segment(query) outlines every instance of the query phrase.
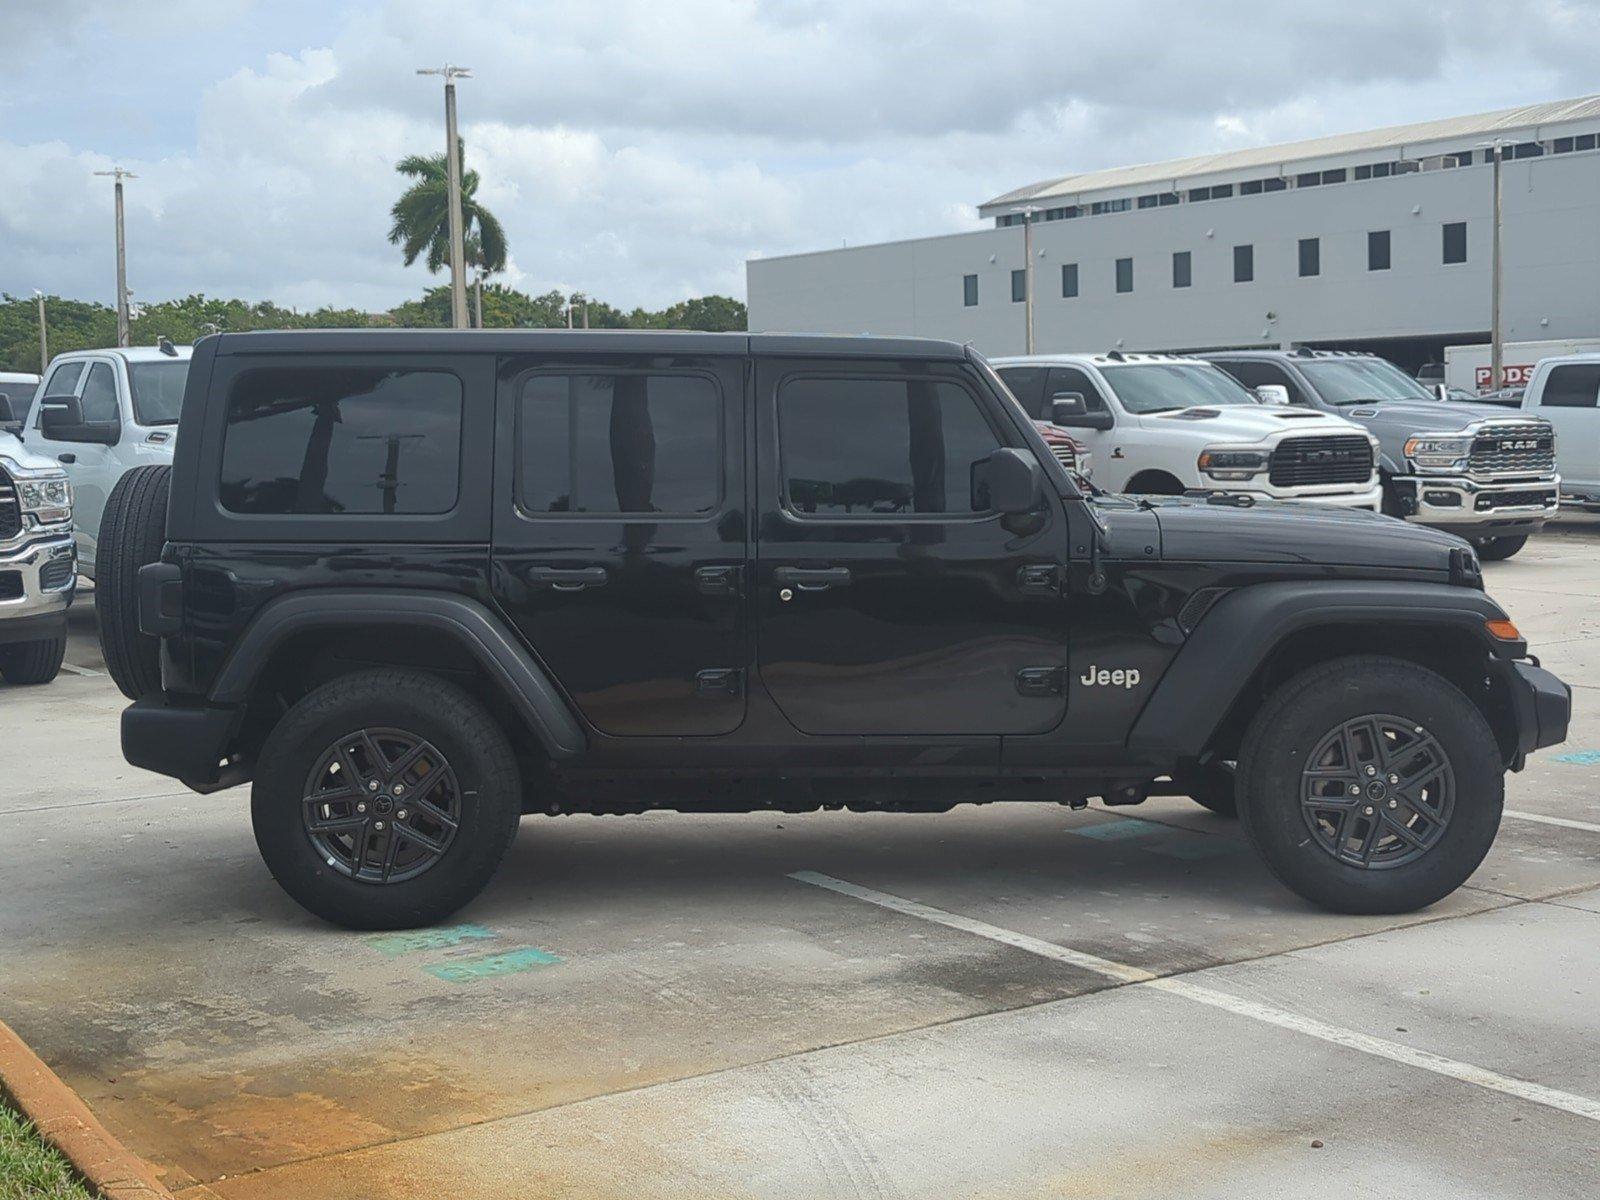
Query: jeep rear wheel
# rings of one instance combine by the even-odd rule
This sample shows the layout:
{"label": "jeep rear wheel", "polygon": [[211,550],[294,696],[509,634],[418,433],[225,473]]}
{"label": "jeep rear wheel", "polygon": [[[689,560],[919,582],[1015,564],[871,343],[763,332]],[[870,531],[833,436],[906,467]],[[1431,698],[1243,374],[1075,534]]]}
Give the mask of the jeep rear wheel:
{"label": "jeep rear wheel", "polygon": [[335,679],[294,704],[267,739],[252,792],[252,819],[258,846],[272,875],[299,904],[327,921],[357,929],[408,928],[437,922],[471,900],[485,887],[513,840],[521,812],[520,780],[513,753],[502,730],[478,701],[456,686],[420,671],[374,670]]}
{"label": "jeep rear wheel", "polygon": [[165,541],[171,466],[162,465],[138,466],[124,473],[110,493],[104,509],[97,543],[95,604],[101,649],[108,672],[121,692],[132,701],[161,688],[159,640],[139,631],[137,605],[137,579],[140,568],[159,559]]}
{"label": "jeep rear wheel", "polygon": [[50,683],[56,678],[64,661],[66,646],[66,638],[54,638],[0,646],[0,676],[11,685],[36,685]]}
{"label": "jeep rear wheel", "polygon": [[1482,862],[1497,832],[1503,804],[1503,767],[1494,736],[1477,707],[1447,679],[1412,662],[1378,657],[1343,658],[1305,671],[1270,695],[1248,730],[1240,757],[1240,817],[1249,837],[1281,883],[1330,911],[1370,914],[1408,912],[1430,905],[1458,888]]}

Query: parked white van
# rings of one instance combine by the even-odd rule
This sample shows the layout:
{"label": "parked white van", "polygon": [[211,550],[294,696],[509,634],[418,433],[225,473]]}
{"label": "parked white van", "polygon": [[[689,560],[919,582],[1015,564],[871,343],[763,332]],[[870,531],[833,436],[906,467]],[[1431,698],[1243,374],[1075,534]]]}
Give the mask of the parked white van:
{"label": "parked white van", "polygon": [[170,464],[189,363],[190,349],[163,340],[158,346],[76,351],[55,356],[47,371],[21,435],[27,448],[60,464],[71,481],[75,496],[75,531],[81,572],[93,579],[99,528],[107,497],[124,472],[139,465]]}

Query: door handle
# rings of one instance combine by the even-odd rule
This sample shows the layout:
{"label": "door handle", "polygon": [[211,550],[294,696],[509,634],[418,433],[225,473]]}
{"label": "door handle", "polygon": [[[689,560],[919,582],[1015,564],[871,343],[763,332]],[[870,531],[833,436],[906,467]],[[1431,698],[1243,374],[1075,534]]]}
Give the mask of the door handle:
{"label": "door handle", "polygon": [[703,594],[714,596],[728,596],[737,593],[740,567],[728,565],[720,566],[704,566],[697,569],[694,574],[697,588]]}
{"label": "door handle", "polygon": [[526,579],[533,585],[565,592],[574,592],[604,585],[608,580],[608,573],[604,567],[566,568],[536,566],[526,569]]}
{"label": "door handle", "polygon": [[76,453],[61,453],[57,456],[59,461],[65,464],[74,464],[77,460]]}
{"label": "door handle", "polygon": [[804,591],[822,591],[834,587],[847,586],[851,581],[851,571],[844,567],[812,568],[779,567],[774,569],[774,579],[780,586],[791,586]]}

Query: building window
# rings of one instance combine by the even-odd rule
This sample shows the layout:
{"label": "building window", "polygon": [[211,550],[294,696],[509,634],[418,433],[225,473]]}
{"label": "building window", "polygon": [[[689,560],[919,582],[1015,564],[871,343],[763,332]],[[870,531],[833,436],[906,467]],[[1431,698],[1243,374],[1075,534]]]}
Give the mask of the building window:
{"label": "building window", "polygon": [[1233,277],[1235,282],[1248,282],[1253,280],[1253,245],[1236,245],[1233,249]]}
{"label": "building window", "polygon": [[1389,270],[1391,265],[1391,237],[1389,229],[1369,232],[1367,236],[1368,271]]}
{"label": "building window", "polygon": [[1580,135],[1574,138],[1574,151],[1587,151],[1597,149],[1597,139],[1600,139],[1600,135],[1591,133],[1586,135]]}
{"label": "building window", "polygon": [[1347,177],[1345,169],[1333,169],[1322,172],[1322,183],[1325,184],[1345,183]]}
{"label": "building window", "polygon": [[1176,192],[1165,192],[1158,195],[1159,206],[1168,206],[1177,204],[1180,200],[1180,195]]}
{"label": "building window", "polygon": [[1211,199],[1231,197],[1234,192],[1234,188],[1232,184],[1226,185],[1214,185],[1211,189]]}
{"label": "building window", "polygon": [[1159,198],[1157,194],[1147,194],[1137,198],[1137,207],[1141,209],[1157,207]]}
{"label": "building window", "polygon": [[1173,288],[1186,288],[1191,286],[1192,278],[1192,268],[1191,251],[1174,252],[1172,258]]}
{"label": "building window", "polygon": [[1077,263],[1062,264],[1061,273],[1061,293],[1064,298],[1076,298],[1079,294],[1079,269]]}
{"label": "building window", "polygon": [[1301,238],[1298,243],[1298,258],[1299,274],[1302,278],[1320,275],[1320,243],[1318,238]]}
{"label": "building window", "polygon": [[1115,263],[1115,288],[1117,293],[1130,293],[1133,289],[1133,258],[1118,258]]}
{"label": "building window", "polygon": [[1263,190],[1267,192],[1273,192],[1286,190],[1288,185],[1287,180],[1281,177],[1276,177],[1263,180]]}
{"label": "building window", "polygon": [[1373,168],[1371,164],[1359,165],[1354,168],[1354,177],[1357,181],[1369,179],[1373,176]]}
{"label": "building window", "polygon": [[1013,269],[1011,273],[1011,297],[1013,302],[1023,302],[1026,298],[1027,288],[1026,269]]}
{"label": "building window", "polygon": [[1470,166],[1472,162],[1472,155],[1471,150],[1448,153],[1443,157],[1446,167],[1457,167]]}
{"label": "building window", "polygon": [[978,302],[978,276],[974,274],[965,274],[963,278],[963,302],[966,307],[976,306]]}
{"label": "building window", "polygon": [[1263,181],[1259,180],[1241,182],[1239,186],[1240,195],[1250,195],[1262,193],[1263,188]]}
{"label": "building window", "polygon": [[1553,140],[1552,152],[1558,154],[1567,153],[1572,151],[1574,147],[1574,137],[1560,137]]}
{"label": "building window", "polygon": [[1133,203],[1131,197],[1101,202],[1093,202],[1090,207],[1091,215],[1097,215],[1107,213],[1127,211],[1131,209]]}
{"label": "building window", "polygon": [[1511,148],[1511,153],[1510,157],[1518,159],[1529,157],[1541,156],[1545,153],[1543,145],[1538,142],[1527,142],[1518,144]]}
{"label": "building window", "polygon": [[1209,200],[1211,197],[1211,189],[1207,187],[1189,189],[1188,196],[1189,201],[1194,202]]}
{"label": "building window", "polygon": [[1467,227],[1465,222],[1445,223],[1442,228],[1442,261],[1446,264],[1466,263],[1467,259]]}
{"label": "building window", "polygon": [[1296,176],[1296,187],[1310,187],[1320,185],[1322,181],[1322,176],[1320,172],[1314,172],[1301,173]]}

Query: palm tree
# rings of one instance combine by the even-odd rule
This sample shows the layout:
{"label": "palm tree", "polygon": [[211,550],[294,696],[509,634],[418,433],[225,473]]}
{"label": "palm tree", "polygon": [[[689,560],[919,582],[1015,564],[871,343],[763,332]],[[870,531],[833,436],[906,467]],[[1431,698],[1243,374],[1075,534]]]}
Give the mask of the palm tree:
{"label": "palm tree", "polygon": [[[390,209],[394,223],[388,235],[390,243],[403,246],[404,264],[410,266],[426,251],[426,265],[433,274],[446,267],[449,261],[449,232],[447,167],[445,153],[408,156],[395,165],[398,172],[414,181]],[[467,264],[478,269],[480,276],[504,270],[507,252],[504,231],[498,220],[474,198],[480,181],[477,171],[462,170],[461,191],[463,238],[468,253]],[[458,140],[458,156],[464,164],[464,141]]]}

